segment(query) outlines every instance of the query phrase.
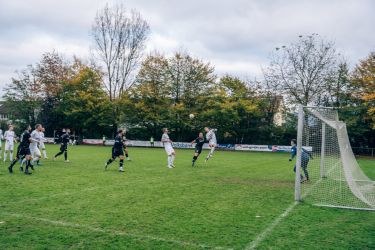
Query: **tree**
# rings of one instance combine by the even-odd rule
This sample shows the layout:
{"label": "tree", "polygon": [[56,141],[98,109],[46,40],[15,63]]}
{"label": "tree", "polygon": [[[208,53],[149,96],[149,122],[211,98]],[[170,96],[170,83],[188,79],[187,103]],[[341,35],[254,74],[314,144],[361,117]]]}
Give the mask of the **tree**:
{"label": "tree", "polygon": [[172,103],[170,92],[169,77],[167,70],[168,61],[163,55],[157,53],[148,56],[143,62],[140,70],[137,76],[137,80],[138,84],[134,86],[129,90],[128,95],[122,95],[121,108],[126,115],[124,119],[126,123],[140,126],[146,128],[146,131],[142,131],[146,137],[160,133],[162,127],[170,125],[165,123],[171,118],[168,111],[170,106]]}
{"label": "tree", "polygon": [[6,86],[4,98],[13,112],[14,112],[15,118],[22,120],[25,124],[35,124],[40,110],[40,106],[42,102],[42,96],[41,87],[36,77],[35,73],[35,69],[31,64],[27,68],[18,73],[18,78],[11,78],[11,83]]}
{"label": "tree", "polygon": [[375,130],[375,52],[371,52],[367,58],[361,61],[356,67],[352,75],[352,79],[353,85],[357,87],[357,90],[354,95],[364,101],[365,107],[366,105],[369,117],[373,122],[373,127]]}
{"label": "tree", "polygon": [[316,34],[314,34],[306,37],[300,36],[298,42],[280,48],[276,48],[276,52],[272,56],[270,65],[264,71],[264,76],[267,82],[272,82],[291,104],[314,105],[321,105],[323,101],[329,93],[327,90],[327,85],[337,72],[337,61],[338,55],[332,42],[326,41]]}
{"label": "tree", "polygon": [[118,97],[134,83],[130,77],[138,64],[142,54],[149,31],[149,25],[141,16],[139,12],[132,10],[129,14],[122,5],[116,5],[112,8],[107,4],[102,10],[98,11],[92,29],[92,33],[96,47],[95,51],[97,56],[104,65],[106,75],[105,86],[111,101]]}
{"label": "tree", "polygon": [[189,135],[194,128],[199,117],[193,121],[188,119],[189,113],[198,113],[199,97],[206,94],[217,77],[213,74],[214,68],[208,63],[206,63],[187,54],[177,53],[173,56],[168,58],[160,54],[156,53],[147,57],[143,63],[137,77],[137,84],[132,87],[126,97],[122,98],[126,112],[125,122],[138,126],[146,127],[148,133],[155,133],[165,126],[172,128],[175,134],[174,137],[179,140],[184,139],[186,134]]}
{"label": "tree", "polygon": [[323,103],[322,104],[326,106],[330,106],[339,108],[351,104],[350,99],[352,89],[351,85],[350,78],[349,68],[346,62],[341,62],[338,66],[337,73],[327,83],[327,89],[328,95],[324,96],[325,99],[322,98]]}
{"label": "tree", "polygon": [[258,100],[256,97],[256,92],[250,85],[236,77],[226,75],[220,79],[217,86],[213,88],[210,95],[205,95],[202,99],[206,99],[202,104],[202,115],[206,123],[212,123],[208,126],[218,128],[218,133],[224,141],[229,142],[241,143],[249,138],[249,130],[258,126],[259,117]]}
{"label": "tree", "polygon": [[111,119],[111,104],[108,97],[103,89],[101,73],[95,69],[83,64],[80,60],[76,59],[74,63],[70,67],[72,74],[70,78],[65,83],[61,92],[59,105],[55,109],[64,115],[63,121],[65,126],[73,128],[79,134],[83,134],[96,138],[100,137],[104,134],[108,133],[110,126],[113,122]]}
{"label": "tree", "polygon": [[175,122],[173,126],[175,130],[176,136],[179,140],[184,132],[185,131],[191,131],[192,124],[189,123],[187,118],[190,113],[194,113],[197,108],[197,98],[207,92],[216,79],[216,75],[214,73],[214,69],[211,65],[191,56],[186,53],[180,53],[176,52],[173,57],[168,58],[167,68],[170,90],[170,95],[173,100],[173,106],[169,107],[174,117],[173,121]]}
{"label": "tree", "polygon": [[63,90],[64,85],[71,76],[72,73],[68,62],[64,60],[62,55],[59,54],[55,51],[43,53],[41,61],[35,65],[35,76],[38,82],[40,92],[42,96],[43,100],[40,106],[40,111],[39,122],[43,124],[46,128],[46,134],[53,134],[53,130],[61,129],[63,125],[64,116],[62,112],[59,112],[57,108],[60,102],[60,96]]}

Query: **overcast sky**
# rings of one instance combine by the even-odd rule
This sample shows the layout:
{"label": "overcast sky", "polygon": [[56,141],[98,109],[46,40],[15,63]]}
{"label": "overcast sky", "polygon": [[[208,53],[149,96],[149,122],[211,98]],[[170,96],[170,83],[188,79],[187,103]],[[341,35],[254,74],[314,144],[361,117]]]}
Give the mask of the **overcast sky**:
{"label": "overcast sky", "polygon": [[0,94],[16,70],[22,70],[26,65],[36,63],[44,52],[55,50],[69,58],[73,55],[88,58],[91,45],[90,29],[97,10],[101,8],[107,3],[121,2],[129,9],[134,8],[139,11],[151,26],[151,33],[147,43],[147,51],[157,50],[169,54],[179,50],[187,51],[193,55],[210,62],[214,65],[218,74],[230,73],[245,78],[261,77],[261,67],[267,65],[269,54],[274,48],[297,40],[298,35],[317,33],[326,39],[334,41],[338,49],[352,65],[375,49],[375,1],[371,0],[225,0],[191,0],[187,1],[175,0],[129,0],[125,1],[83,0],[0,0]]}

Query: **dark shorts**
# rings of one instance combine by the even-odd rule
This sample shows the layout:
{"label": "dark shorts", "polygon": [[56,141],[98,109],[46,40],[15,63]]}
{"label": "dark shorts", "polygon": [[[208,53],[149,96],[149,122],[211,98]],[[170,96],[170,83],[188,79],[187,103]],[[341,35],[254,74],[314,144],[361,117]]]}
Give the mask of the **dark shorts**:
{"label": "dark shorts", "polygon": [[195,153],[200,154],[201,154],[202,150],[202,148],[195,148]]}
{"label": "dark shorts", "polygon": [[124,154],[124,150],[122,149],[112,149],[112,158],[114,159],[120,156],[123,156]]}
{"label": "dark shorts", "polygon": [[31,155],[31,153],[29,147],[18,147],[17,154],[17,158],[21,158],[22,156]]}
{"label": "dark shorts", "polygon": [[62,152],[67,151],[67,145],[61,145],[60,150]]}

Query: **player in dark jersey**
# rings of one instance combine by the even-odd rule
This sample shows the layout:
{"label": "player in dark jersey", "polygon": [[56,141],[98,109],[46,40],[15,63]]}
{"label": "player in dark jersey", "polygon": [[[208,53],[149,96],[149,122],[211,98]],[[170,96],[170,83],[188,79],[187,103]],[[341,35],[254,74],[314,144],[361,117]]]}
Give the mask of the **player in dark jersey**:
{"label": "player in dark jersey", "polygon": [[59,156],[63,154],[64,154],[64,156],[65,162],[69,162],[68,157],[68,152],[67,154],[68,148],[68,144],[70,140],[70,134],[69,136],[70,130],[71,129],[65,129],[65,133],[61,136],[61,141],[60,152],[59,152],[55,155],[53,160],[54,160]]}
{"label": "player in dark jersey", "polygon": [[195,163],[197,159],[201,153],[203,148],[203,146],[206,141],[204,137],[202,132],[200,132],[198,137],[194,140],[192,141],[192,145],[195,144],[195,152],[192,161],[192,165],[194,168]]}
{"label": "player in dark jersey", "polygon": [[[31,136],[30,131],[31,133],[31,126],[28,126],[28,127],[21,136],[20,143],[17,149],[17,152],[16,159],[14,159],[9,167],[8,166],[9,173],[13,173],[13,166],[21,159],[25,158],[26,160],[26,168],[24,173],[27,175],[31,175],[31,174],[28,169],[30,168],[33,169],[33,167],[30,162],[31,162],[30,144],[31,140],[30,141]],[[21,171],[23,171],[22,167],[21,166]]]}
{"label": "player in dark jersey", "polygon": [[105,164],[105,170],[107,170],[108,166],[118,157],[120,158],[119,169],[120,172],[124,172],[123,166],[124,158],[124,142],[123,140],[124,132],[123,130],[119,130],[115,138],[115,140],[114,144],[112,148],[112,156]]}
{"label": "player in dark jersey", "polygon": [[130,159],[127,146],[126,143],[127,139],[126,138],[126,132],[128,131],[124,130],[123,131],[123,141],[125,156],[127,161],[130,161]]}

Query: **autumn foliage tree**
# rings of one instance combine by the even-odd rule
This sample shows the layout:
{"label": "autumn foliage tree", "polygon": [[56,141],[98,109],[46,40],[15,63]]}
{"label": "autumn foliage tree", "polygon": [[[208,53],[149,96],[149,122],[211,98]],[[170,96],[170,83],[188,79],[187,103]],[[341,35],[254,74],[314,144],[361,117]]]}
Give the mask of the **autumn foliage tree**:
{"label": "autumn foliage tree", "polygon": [[360,61],[360,62],[356,67],[352,75],[352,80],[353,84],[357,87],[357,92],[356,90],[355,95],[364,101],[367,108],[369,117],[373,122],[373,127],[375,130],[375,52],[371,52],[366,59]]}

